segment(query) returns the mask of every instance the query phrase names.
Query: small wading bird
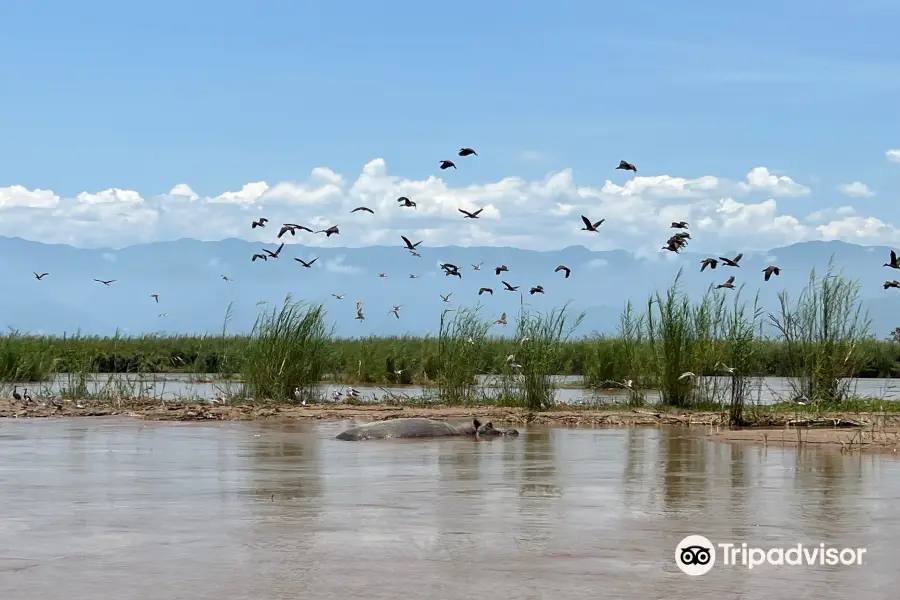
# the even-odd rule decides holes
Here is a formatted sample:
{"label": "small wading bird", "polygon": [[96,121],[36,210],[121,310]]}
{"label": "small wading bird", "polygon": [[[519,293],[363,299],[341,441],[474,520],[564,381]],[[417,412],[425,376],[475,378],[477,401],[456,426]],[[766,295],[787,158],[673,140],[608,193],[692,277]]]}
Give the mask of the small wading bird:
{"label": "small wading bird", "polygon": [[327,238],[332,236],[330,235],[335,235],[340,233],[338,225],[334,225],[326,229],[315,232],[318,233],[325,233]]}
{"label": "small wading bird", "polygon": [[277,237],[280,238],[286,233],[289,232],[293,237],[296,233],[296,230],[300,229],[308,232],[313,233],[313,230],[307,227],[297,224],[285,223],[280,230]]}
{"label": "small wading bird", "polygon": [[417,211],[417,204],[413,201],[411,201],[408,197],[402,196],[397,199],[399,206],[404,207],[414,207]]}
{"label": "small wading bird", "polygon": [[452,168],[457,169],[456,165],[451,161],[449,160],[441,160],[440,163],[440,168],[441,170],[445,170],[452,167]]}
{"label": "small wading bird", "polygon": [[513,286],[506,282],[505,281],[501,281],[501,282],[505,287],[505,291],[510,291],[514,292],[517,291],[520,286]]}
{"label": "small wading bird", "polygon": [[571,269],[564,265],[560,265],[553,271],[555,272],[564,271],[565,273],[565,278],[569,278],[569,277],[571,273]]}
{"label": "small wading bird", "polygon": [[539,293],[544,294],[544,288],[540,285],[532,287],[529,291],[530,294],[533,295],[536,293]]}
{"label": "small wading bird", "polygon": [[441,299],[442,297],[443,302],[448,303],[450,302],[450,298],[451,298],[453,294],[451,291],[451,293],[445,296],[444,295],[440,295]]}
{"label": "small wading bird", "polygon": [[688,228],[688,223],[684,221],[680,221],[676,222],[672,222],[670,228],[673,228],[684,229]]}
{"label": "small wading bird", "polygon": [[481,267],[484,263],[483,262],[476,265],[474,264],[471,265],[474,271],[479,271],[481,270]]}
{"label": "small wading bird", "polygon": [[481,287],[479,290],[478,295],[482,295],[484,293],[489,293],[493,296],[493,289],[488,287]]}
{"label": "small wading bird", "polygon": [[727,281],[723,283],[716,286],[716,289],[725,288],[730,289],[734,289],[734,285],[733,285],[735,278],[735,276],[731,276]]}
{"label": "small wading bird", "polygon": [[458,155],[461,157],[470,156],[468,155],[473,155],[477,156],[477,154],[474,150],[474,149],[468,147],[464,147],[459,150]]}
{"label": "small wading bird", "polygon": [[593,223],[585,216],[583,214],[581,217],[585,225],[581,230],[592,232],[598,232],[598,228],[605,220],[605,218]]}
{"label": "small wading bird", "polygon": [[373,210],[365,206],[361,206],[351,210],[351,213],[360,212],[360,211],[365,212],[367,212],[371,214],[375,214]]}
{"label": "small wading bird", "polygon": [[398,320],[399,318],[399,312],[402,307],[402,305],[394,305],[392,309],[389,312],[389,314],[394,314],[394,315]]}
{"label": "small wading bird", "polygon": [[708,266],[709,267],[714,270],[715,270],[718,264],[718,260],[711,258],[707,258],[701,261],[701,272],[705,270]]}
{"label": "small wading bird", "polygon": [[405,244],[405,248],[413,252],[422,242],[421,240],[413,244],[406,236],[400,235]]}
{"label": "small wading bird", "polygon": [[507,316],[505,312],[503,312],[500,318],[495,321],[494,324],[507,325]]}
{"label": "small wading bird", "polygon": [[769,281],[772,275],[779,276],[780,274],[780,268],[774,265],[770,265],[761,271],[766,275],[764,277],[765,281]]}
{"label": "small wading bird", "polygon": [[307,268],[311,268],[313,264],[317,261],[318,257],[315,258],[308,262],[305,261],[299,258],[294,257],[294,260],[302,264],[303,267]]}
{"label": "small wading bird", "polygon": [[118,280],[106,280],[94,279],[95,282],[98,282],[105,285],[106,286],[110,286],[110,284]]}
{"label": "small wading bird", "polygon": [[883,289],[888,290],[886,289],[893,288],[900,288],[900,281],[894,280],[892,281],[886,281],[883,285]]}
{"label": "small wading bird", "polygon": [[40,275],[35,272],[34,271],[34,276],[37,280],[41,280],[45,277],[49,275],[50,274],[46,272],[41,274]]}
{"label": "small wading bird", "polygon": [[157,294],[150,294],[150,297],[154,299],[155,299],[156,303],[160,302],[159,301],[159,295]]}
{"label": "small wading bird", "polygon": [[345,294],[336,294],[332,293],[331,295],[337,299],[340,300],[344,298],[345,296]]}
{"label": "small wading bird", "polygon": [[505,265],[501,265],[495,268],[495,274],[499,276],[501,272],[508,272],[509,270],[507,266]]}
{"label": "small wading bird", "polygon": [[268,218],[261,218],[257,220],[252,222],[252,229],[254,229],[258,227],[266,227],[266,223],[268,222]]}
{"label": "small wading bird", "polygon": [[464,218],[468,218],[477,219],[479,214],[483,211],[483,207],[474,212],[470,212],[460,208],[457,210],[464,215]]}
{"label": "small wading bird", "polygon": [[619,164],[616,168],[616,170],[627,170],[632,171],[635,173],[638,171],[635,165],[627,162],[621,159]]}
{"label": "small wading bird", "polygon": [[894,250],[890,250],[890,262],[884,264],[883,266],[898,269],[900,269],[900,261],[898,261],[898,257]]}
{"label": "small wading bird", "polygon": [[738,264],[742,257],[742,253],[739,253],[732,259],[720,256],[719,258],[722,262],[724,266],[739,267],[739,264]]}

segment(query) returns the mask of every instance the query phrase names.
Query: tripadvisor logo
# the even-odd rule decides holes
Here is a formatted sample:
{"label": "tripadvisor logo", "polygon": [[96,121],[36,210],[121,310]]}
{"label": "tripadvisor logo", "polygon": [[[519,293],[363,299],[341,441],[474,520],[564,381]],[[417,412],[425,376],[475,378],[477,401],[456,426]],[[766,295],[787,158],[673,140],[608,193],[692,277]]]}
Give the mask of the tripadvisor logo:
{"label": "tripadvisor logo", "polygon": [[714,544],[706,537],[699,535],[689,535],[680,541],[675,550],[675,561],[680,570],[689,576],[698,576],[708,573],[717,562],[717,554],[721,557],[720,564],[724,566],[742,566],[750,569],[767,564],[775,566],[814,566],[843,566],[862,565],[864,555],[868,551],[864,548],[840,548],[829,546],[823,543],[813,546],[808,546],[800,543],[789,547],[778,547],[766,549],[750,546],[746,543],[722,543]]}

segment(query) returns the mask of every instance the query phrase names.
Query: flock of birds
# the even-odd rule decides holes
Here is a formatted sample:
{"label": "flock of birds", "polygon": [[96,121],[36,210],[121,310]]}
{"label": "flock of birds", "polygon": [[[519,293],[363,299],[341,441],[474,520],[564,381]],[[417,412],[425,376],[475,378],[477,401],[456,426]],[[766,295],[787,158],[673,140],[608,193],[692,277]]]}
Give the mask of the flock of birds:
{"label": "flock of birds", "polygon": [[[691,237],[688,231],[689,225],[686,221],[671,222],[670,228],[680,230],[669,237],[662,249],[677,254],[687,246]],[[288,233],[293,237],[300,231],[316,234],[323,234],[327,237],[340,234],[339,225],[335,224],[319,231],[301,224],[283,222],[277,235],[278,240]],[[704,258],[700,263],[700,271],[715,270],[720,264],[724,267],[739,268],[743,254],[739,253],[732,258],[722,256]],[[285,245],[283,241],[275,250],[264,248],[250,257],[252,262],[279,259]],[[581,214],[583,226],[580,230],[598,234],[606,218],[594,221]],[[401,234],[404,249],[414,257],[422,257],[419,248],[423,240],[414,243],[406,236]],[[462,279],[462,273],[459,266],[448,262],[439,265],[446,276],[454,276]],[[478,219],[484,208],[469,210],[457,208],[463,219]],[[417,203],[406,196],[396,198],[400,209],[411,208],[417,211]],[[780,276],[781,268],[775,265],[770,265],[763,269],[764,280],[768,282],[773,275]],[[637,166],[621,159],[616,169],[637,173]],[[731,275],[728,279],[717,285],[715,289],[735,289],[735,276]],[[890,262],[882,265],[900,270],[900,261],[893,249],[890,253]],[[554,273],[563,272],[565,279],[569,279],[573,269],[561,263],[554,269]],[[269,221],[265,216],[251,222],[251,229],[266,228]],[[440,170],[459,169],[453,161],[444,159],[438,162]],[[517,292],[521,287],[501,279],[502,291]],[[473,148],[465,147],[458,151],[458,157],[479,156]],[[303,268],[312,268],[318,257],[309,260],[293,257]],[[362,301],[356,301],[356,320],[365,321]],[[543,285],[535,285],[528,288],[529,295],[546,293]],[[366,206],[358,206],[349,212],[375,214],[374,210]],[[502,264],[494,268],[495,276],[510,272],[508,265]],[[494,288],[490,286],[481,286],[477,295],[494,294]],[[890,280],[883,284],[884,289],[900,287],[900,280]],[[402,305],[394,305],[388,313],[399,319]],[[450,303],[454,292],[439,295],[444,303]],[[108,287],[118,280],[95,279],[93,280]],[[501,325],[508,324],[505,311],[494,323]],[[50,273],[33,273],[38,282],[44,280]],[[480,271],[483,263],[470,265],[474,271]],[[159,294],[154,293],[149,296],[159,304]],[[344,299],[345,294],[331,294],[338,300]],[[222,279],[227,282],[232,279],[223,273]],[[378,278],[386,278],[388,274],[381,272]],[[416,279],[419,275],[409,274],[409,278]],[[158,313],[161,318],[169,313]]]}

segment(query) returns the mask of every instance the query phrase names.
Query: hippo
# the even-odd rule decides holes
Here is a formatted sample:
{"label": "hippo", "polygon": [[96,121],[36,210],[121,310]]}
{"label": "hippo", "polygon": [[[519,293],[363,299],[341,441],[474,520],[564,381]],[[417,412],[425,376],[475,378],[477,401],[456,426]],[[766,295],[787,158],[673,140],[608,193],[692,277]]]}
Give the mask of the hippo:
{"label": "hippo", "polygon": [[400,418],[369,423],[352,427],[337,435],[335,439],[354,441],[373,439],[415,438],[436,437],[463,436],[481,437],[518,436],[518,431],[514,429],[503,430],[494,428],[491,422],[482,423],[477,419],[473,419],[471,424],[453,425],[444,421],[421,418]]}

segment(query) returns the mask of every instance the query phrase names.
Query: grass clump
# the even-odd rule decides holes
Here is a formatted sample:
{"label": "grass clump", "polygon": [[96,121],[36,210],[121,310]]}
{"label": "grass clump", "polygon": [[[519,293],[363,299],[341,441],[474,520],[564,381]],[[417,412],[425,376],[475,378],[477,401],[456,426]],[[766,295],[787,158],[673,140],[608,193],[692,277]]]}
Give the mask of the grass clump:
{"label": "grass clump", "polygon": [[485,340],[491,324],[480,317],[476,309],[448,309],[441,312],[438,342],[438,367],[437,380],[439,402],[450,405],[472,403],[477,393],[475,386],[477,374],[482,370],[481,357]]}
{"label": "grass clump", "polygon": [[282,307],[262,312],[255,322],[247,348],[243,366],[244,395],[252,399],[269,399],[279,401],[304,400],[313,401],[318,398],[317,385],[327,371],[329,359],[329,341],[332,331],[325,326],[325,311],[322,305],[308,305],[302,302],[293,302],[288,294]]}
{"label": "grass clump", "polygon": [[817,280],[815,270],[811,272],[808,284],[795,301],[791,301],[786,291],[778,294],[779,304],[777,311],[769,314],[769,321],[776,331],[782,346],[782,356],[786,366],[795,398],[827,405],[839,404],[851,397],[851,386],[871,357],[869,339],[870,321],[867,314],[862,313],[858,282],[833,273],[833,266],[831,262],[824,277]]}

